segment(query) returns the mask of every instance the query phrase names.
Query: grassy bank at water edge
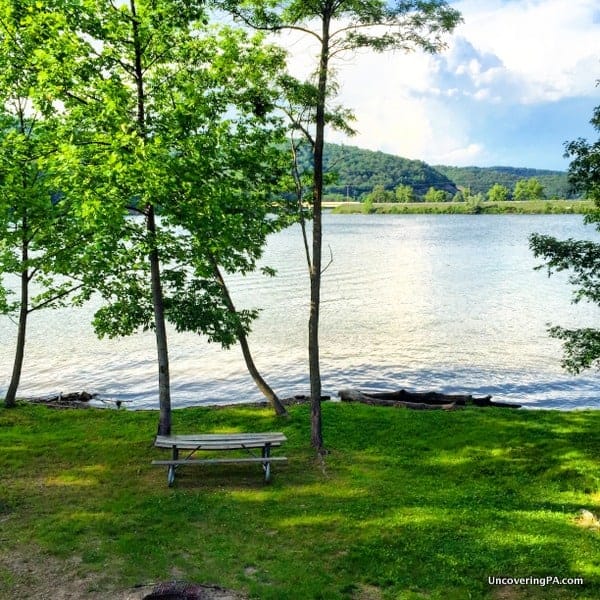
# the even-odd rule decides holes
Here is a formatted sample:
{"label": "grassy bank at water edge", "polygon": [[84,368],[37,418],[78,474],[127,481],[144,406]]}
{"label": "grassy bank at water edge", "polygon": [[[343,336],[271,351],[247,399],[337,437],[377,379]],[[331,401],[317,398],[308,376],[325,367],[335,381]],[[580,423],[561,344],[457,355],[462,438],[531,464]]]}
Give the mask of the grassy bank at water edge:
{"label": "grassy bank at water edge", "polygon": [[360,214],[364,213],[373,214],[584,214],[590,212],[594,207],[594,202],[582,200],[537,200],[531,201],[483,202],[476,204],[465,202],[451,202],[429,203],[425,202],[405,203],[377,203],[369,205],[357,202],[341,203],[332,208],[333,214]]}
{"label": "grassy bank at water edge", "polygon": [[[288,456],[288,464],[274,463],[272,484],[264,484],[259,465],[215,465],[181,469],[174,488],[167,488],[165,469],[150,465],[153,459],[169,454],[151,447],[158,417],[154,411],[58,410],[26,404],[10,410],[0,408],[0,598],[45,598],[44,591],[79,584],[81,598],[118,598],[134,585],[175,579],[223,586],[262,600],[357,599],[590,599],[600,597],[600,534],[593,519],[581,519],[580,509],[600,514],[600,411],[564,412],[466,408],[458,411],[415,411],[326,402],[323,407],[325,441],[331,452],[321,464],[309,446],[309,407],[292,406],[289,419],[279,420],[267,410],[247,407],[220,409],[192,408],[174,411],[174,433],[283,431],[290,441],[276,452]],[[580,585],[489,585],[491,577],[584,578]]]}

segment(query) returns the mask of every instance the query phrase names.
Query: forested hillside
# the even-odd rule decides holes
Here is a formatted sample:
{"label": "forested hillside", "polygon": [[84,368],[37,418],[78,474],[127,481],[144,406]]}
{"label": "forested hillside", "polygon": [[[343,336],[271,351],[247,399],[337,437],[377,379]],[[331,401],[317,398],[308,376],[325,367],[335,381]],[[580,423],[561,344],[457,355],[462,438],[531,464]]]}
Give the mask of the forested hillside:
{"label": "forested hillside", "polygon": [[436,165],[434,169],[443,174],[455,183],[459,188],[469,188],[472,194],[480,193],[484,194],[495,184],[500,184],[512,190],[517,182],[522,179],[536,178],[544,188],[546,198],[572,198],[573,194],[570,189],[566,172],[525,168],[501,167],[482,168],[478,167],[460,167]]}
{"label": "forested hillside", "polygon": [[[341,200],[347,198],[357,200],[372,192],[373,188],[378,185],[383,185],[386,190],[393,190],[399,185],[407,185],[413,188],[416,195],[422,197],[430,187],[446,191],[451,198],[460,189],[469,189],[472,194],[486,194],[494,184],[500,184],[512,192],[518,180],[536,178],[543,187],[546,198],[572,198],[566,172],[512,167],[470,167],[432,166],[422,161],[412,160],[381,152],[362,149],[357,147],[334,144],[325,144],[325,167],[328,174],[336,174],[335,182],[326,185],[325,192],[330,199],[333,195]],[[301,151],[299,156],[301,169],[309,169],[308,152]]]}
{"label": "forested hillside", "polygon": [[[325,191],[327,195],[337,194],[357,200],[363,195],[371,192],[376,185],[382,185],[387,189],[392,190],[400,184],[410,185],[418,195],[425,194],[431,186],[453,194],[457,192],[457,188],[449,178],[422,161],[411,160],[377,151],[364,150],[356,147],[333,144],[325,144],[325,154],[324,158],[326,173],[337,173],[337,181],[326,186]],[[300,152],[300,165],[305,169],[309,169],[308,152]]]}

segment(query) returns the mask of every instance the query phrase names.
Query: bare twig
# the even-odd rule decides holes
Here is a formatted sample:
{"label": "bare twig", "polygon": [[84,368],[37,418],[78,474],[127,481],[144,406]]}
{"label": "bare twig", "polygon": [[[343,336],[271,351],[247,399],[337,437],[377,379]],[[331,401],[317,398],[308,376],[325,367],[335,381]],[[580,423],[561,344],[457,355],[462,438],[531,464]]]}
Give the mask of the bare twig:
{"label": "bare twig", "polygon": [[303,201],[303,187],[298,165],[298,157],[297,153],[298,145],[295,141],[292,134],[291,139],[292,163],[292,173],[295,183],[298,208],[298,212],[307,263],[309,270],[312,268],[312,259],[311,257],[306,226],[306,220],[304,216]]}
{"label": "bare twig", "polygon": [[330,257],[329,261],[325,267],[321,270],[321,274],[322,274],[330,267],[333,262],[333,254],[332,249],[330,245],[328,245],[329,250],[330,254]]}

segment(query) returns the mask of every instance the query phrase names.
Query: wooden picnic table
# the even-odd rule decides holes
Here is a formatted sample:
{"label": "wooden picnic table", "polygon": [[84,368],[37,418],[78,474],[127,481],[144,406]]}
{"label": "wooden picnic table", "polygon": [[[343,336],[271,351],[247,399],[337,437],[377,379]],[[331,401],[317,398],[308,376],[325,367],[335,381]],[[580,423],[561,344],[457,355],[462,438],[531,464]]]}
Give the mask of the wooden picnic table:
{"label": "wooden picnic table", "polygon": [[[263,469],[266,482],[270,481],[271,473],[270,462],[281,461],[287,461],[287,457],[279,456],[275,457],[271,456],[271,448],[279,446],[288,439],[282,432],[265,432],[261,433],[192,434],[167,436],[156,435],[154,446],[161,448],[171,448],[173,457],[169,460],[152,460],[153,465],[168,466],[167,479],[169,487],[173,486],[175,479],[175,472],[177,468],[184,465],[243,463],[260,463]],[[235,456],[224,458],[209,458],[203,459],[193,458],[198,451],[237,451],[246,451],[247,456]],[[186,457],[180,459],[180,451],[189,451]],[[252,451],[261,449],[261,456],[255,455]]]}

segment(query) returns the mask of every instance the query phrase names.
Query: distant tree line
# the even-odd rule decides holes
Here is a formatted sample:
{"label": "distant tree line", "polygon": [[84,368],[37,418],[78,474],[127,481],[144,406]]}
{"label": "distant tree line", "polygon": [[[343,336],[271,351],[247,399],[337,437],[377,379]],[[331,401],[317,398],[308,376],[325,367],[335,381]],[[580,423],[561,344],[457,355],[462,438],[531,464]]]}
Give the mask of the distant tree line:
{"label": "distant tree line", "polygon": [[[326,200],[365,200],[367,195],[377,192],[375,198],[382,197],[383,192],[388,192],[386,200],[373,200],[377,202],[406,202],[407,187],[402,188],[399,198],[395,191],[401,186],[411,187],[414,198],[422,201],[431,188],[445,194],[436,194],[437,201],[486,199],[493,186],[502,186],[508,190],[508,199],[531,197],[531,190],[527,193],[518,182],[534,179],[543,187],[545,199],[568,199],[576,197],[580,194],[572,190],[566,172],[510,167],[466,167],[432,166],[422,161],[408,159],[381,152],[376,152],[355,147],[326,143],[324,150],[324,169],[327,177],[324,188]],[[299,167],[307,173],[312,169],[309,148],[299,150]],[[500,187],[492,194],[495,200],[502,195]],[[392,195],[398,199],[393,200]]]}
{"label": "distant tree line", "polygon": [[454,195],[443,189],[439,189],[431,185],[424,194],[419,195],[411,185],[401,183],[392,189],[386,189],[384,185],[380,184],[375,185],[370,193],[364,195],[361,200],[371,203],[383,203],[438,202],[467,202],[475,204],[485,201],[498,202],[513,200],[520,201],[545,199],[547,195],[544,186],[537,178],[533,177],[528,179],[521,179],[516,182],[513,189],[495,182],[485,193],[479,192],[474,193],[470,188],[459,189]]}
{"label": "distant tree line", "polygon": [[567,199],[577,197],[578,193],[573,191],[566,172],[535,169],[508,167],[491,167],[487,168],[473,167],[434,166],[435,169],[446,176],[461,188],[468,188],[474,194],[480,193],[486,194],[490,188],[496,184],[503,186],[513,191],[518,181],[535,178],[543,185],[547,199]]}

